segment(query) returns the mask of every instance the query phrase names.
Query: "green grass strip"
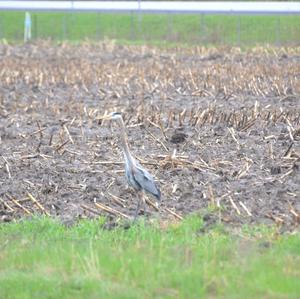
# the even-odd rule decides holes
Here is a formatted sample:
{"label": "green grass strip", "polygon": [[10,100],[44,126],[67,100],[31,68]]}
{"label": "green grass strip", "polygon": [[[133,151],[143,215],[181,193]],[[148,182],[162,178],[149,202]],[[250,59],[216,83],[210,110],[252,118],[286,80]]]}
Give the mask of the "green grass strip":
{"label": "green grass strip", "polygon": [[118,228],[109,231],[102,228],[103,220],[83,221],[71,228],[67,228],[53,220],[45,218],[37,218],[20,222],[0,225],[0,298],[12,299],[54,298],[204,298],[298,298],[300,291],[300,234],[278,236],[273,229],[263,227],[242,229],[234,232],[227,231],[220,226],[203,233],[201,216],[194,216],[179,224],[173,224],[162,230],[157,224],[149,225],[139,224],[128,229]]}
{"label": "green grass strip", "polygon": [[[239,16],[233,15],[227,15],[159,14],[126,14],[82,13],[32,12],[32,32],[33,38],[42,39],[66,40],[78,41],[88,39],[96,40],[111,39],[139,42],[154,43],[176,42],[192,44],[218,44],[241,45],[253,45],[258,43],[281,44],[299,44],[300,28],[300,16],[296,15],[274,16],[244,15]],[[0,11],[0,38],[10,41],[19,41],[23,39],[25,12]]]}

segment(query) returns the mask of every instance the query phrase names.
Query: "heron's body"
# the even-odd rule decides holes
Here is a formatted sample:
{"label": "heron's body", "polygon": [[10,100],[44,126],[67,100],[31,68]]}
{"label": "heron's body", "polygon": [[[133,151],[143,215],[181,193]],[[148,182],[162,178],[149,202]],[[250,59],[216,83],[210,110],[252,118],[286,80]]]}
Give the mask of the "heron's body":
{"label": "heron's body", "polygon": [[[153,178],[149,172],[143,168],[142,167],[135,159],[131,159],[134,161],[128,162],[126,161],[127,159],[125,154],[125,173],[128,184],[132,187],[137,191],[143,191],[143,190],[151,194],[157,198],[159,201],[161,198],[161,193],[159,189],[155,183]],[[133,165],[129,166],[130,162]]]}
{"label": "heron's body", "polygon": [[[111,114],[111,118],[117,121],[120,127],[121,131],[121,138],[124,155],[125,163],[125,174],[128,184],[132,187],[138,192],[145,191],[153,195],[157,200],[161,200],[161,193],[153,178],[150,173],[139,164],[130,153],[127,141],[127,136],[125,130],[125,126],[121,114],[115,112]],[[140,203],[140,199],[139,199],[135,217],[136,218],[139,209]],[[143,196],[142,199],[145,203]]]}

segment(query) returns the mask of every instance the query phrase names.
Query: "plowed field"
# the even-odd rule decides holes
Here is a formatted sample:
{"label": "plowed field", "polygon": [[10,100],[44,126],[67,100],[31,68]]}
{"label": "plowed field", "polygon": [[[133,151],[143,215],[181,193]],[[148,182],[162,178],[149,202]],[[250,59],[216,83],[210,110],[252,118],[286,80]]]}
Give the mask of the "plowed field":
{"label": "plowed field", "polygon": [[237,48],[214,48],[162,49],[143,46],[121,46],[113,43],[72,45],[66,44],[55,45],[45,42],[23,45],[0,45],[0,212],[1,222],[35,214],[46,214],[59,217],[65,222],[72,223],[77,219],[105,215],[113,219],[130,218],[134,213],[137,201],[135,192],[126,186],[122,153],[119,143],[119,131],[113,122],[99,120],[104,114],[113,111],[122,112],[126,123],[131,152],[155,177],[161,189],[162,201],[158,208],[151,197],[145,216],[166,219],[180,218],[190,213],[209,209],[212,213],[205,216],[206,221],[220,221],[228,223],[275,223],[286,228],[294,227],[300,220],[300,48],[258,48],[242,51]]}

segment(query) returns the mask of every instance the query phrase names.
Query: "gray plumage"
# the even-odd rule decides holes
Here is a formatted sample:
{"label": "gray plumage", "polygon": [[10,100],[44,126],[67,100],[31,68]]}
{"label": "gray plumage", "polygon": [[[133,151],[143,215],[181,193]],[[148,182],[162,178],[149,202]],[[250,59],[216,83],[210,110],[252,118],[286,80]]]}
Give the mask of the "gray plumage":
{"label": "gray plumage", "polygon": [[127,159],[125,155],[125,173],[128,184],[132,186],[136,191],[141,191],[143,190],[151,194],[156,197],[157,201],[161,199],[161,193],[159,189],[155,183],[153,178],[149,172],[143,168],[142,167],[134,158],[132,158],[133,162],[131,166],[130,165],[131,163],[127,161]]}

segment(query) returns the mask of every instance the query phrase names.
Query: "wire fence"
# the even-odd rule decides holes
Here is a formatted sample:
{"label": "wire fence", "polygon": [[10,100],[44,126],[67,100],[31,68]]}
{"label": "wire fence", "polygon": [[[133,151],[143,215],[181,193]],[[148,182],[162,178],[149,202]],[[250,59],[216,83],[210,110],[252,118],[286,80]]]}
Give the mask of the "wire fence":
{"label": "wire fence", "polygon": [[[78,41],[86,39],[93,40],[113,39],[143,42],[176,42],[194,44],[208,44],[251,45],[255,44],[290,45],[300,45],[300,15],[238,15],[174,14],[147,14],[134,12],[128,13],[110,13],[90,12],[84,13],[52,12],[31,12],[31,31],[32,39],[45,39]],[[24,28],[25,12],[0,12],[0,38],[14,41],[23,40],[24,34]]]}

